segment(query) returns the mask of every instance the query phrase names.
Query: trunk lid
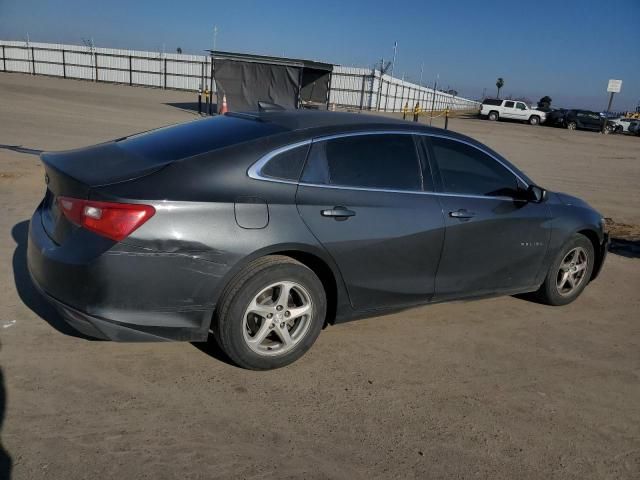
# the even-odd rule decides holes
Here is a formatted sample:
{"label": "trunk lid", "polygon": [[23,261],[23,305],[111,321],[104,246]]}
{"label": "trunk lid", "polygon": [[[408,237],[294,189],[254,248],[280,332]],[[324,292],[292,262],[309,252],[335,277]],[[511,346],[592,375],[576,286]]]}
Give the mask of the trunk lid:
{"label": "trunk lid", "polygon": [[44,229],[53,241],[59,245],[63,244],[66,238],[78,227],[67,220],[60,210],[57,199],[61,196],[88,199],[92,188],[130,180],[152,173],[170,162],[153,160],[123,149],[116,141],[76,150],[42,154],[41,159],[44,165],[47,188],[42,205],[42,221]]}

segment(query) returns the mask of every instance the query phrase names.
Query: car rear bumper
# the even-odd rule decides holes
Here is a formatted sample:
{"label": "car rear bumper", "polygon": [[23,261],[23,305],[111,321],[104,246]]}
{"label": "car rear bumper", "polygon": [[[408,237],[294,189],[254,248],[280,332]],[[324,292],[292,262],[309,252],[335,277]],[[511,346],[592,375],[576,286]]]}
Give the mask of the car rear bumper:
{"label": "car rear bumper", "polygon": [[199,259],[190,255],[143,251],[137,247],[121,244],[100,244],[100,240],[92,241],[90,232],[79,232],[80,240],[61,247],[52,241],[43,228],[39,208],[31,218],[27,255],[28,268],[34,284],[62,314],[67,322],[83,333],[93,337],[118,341],[203,341],[207,339],[212,315],[215,308],[214,294],[219,280],[226,269],[223,265]]}

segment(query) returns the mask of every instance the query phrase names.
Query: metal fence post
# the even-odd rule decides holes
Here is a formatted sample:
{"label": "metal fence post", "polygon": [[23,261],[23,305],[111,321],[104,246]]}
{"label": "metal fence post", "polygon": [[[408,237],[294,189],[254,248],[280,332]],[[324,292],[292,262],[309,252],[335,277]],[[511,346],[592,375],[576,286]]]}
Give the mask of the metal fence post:
{"label": "metal fence post", "polygon": [[32,69],[32,74],[36,76],[35,65],[34,48],[35,47],[31,47],[31,51]]}
{"label": "metal fence post", "polygon": [[93,81],[97,82],[98,80],[98,66],[97,59],[98,57],[97,52],[94,52],[94,57],[95,75],[95,80]]}
{"label": "metal fence post", "polygon": [[167,87],[167,59],[165,56],[164,61],[164,89],[168,88]]}
{"label": "metal fence post", "polygon": [[3,67],[3,71],[5,72],[7,71],[6,66],[6,62],[5,47],[6,46],[2,45],[2,53]]}
{"label": "metal fence post", "polygon": [[[208,109],[208,114],[211,115],[213,114],[212,105],[213,101],[213,92],[214,70],[214,64],[213,57],[211,57],[210,74],[211,95],[210,97]],[[216,101],[216,108],[218,112],[219,108]],[[217,97],[219,97],[218,94]]]}
{"label": "metal fence post", "polygon": [[[385,96],[385,103],[384,110],[386,113],[389,97],[389,92],[391,81],[387,82],[387,88]],[[395,108],[395,103],[394,106]],[[393,91],[395,92],[395,90]],[[393,94],[395,95],[395,93]]]}
{"label": "metal fence post", "polygon": [[133,56],[129,55],[129,85],[132,86],[132,57]]}
{"label": "metal fence post", "polygon": [[65,51],[63,48],[62,53],[62,58],[63,76],[65,78],[67,78],[66,71],[66,58]]}
{"label": "metal fence post", "polygon": [[365,93],[365,89],[366,75],[363,75],[362,78],[362,83],[360,95],[360,111],[364,110],[363,109]]}
{"label": "metal fence post", "polygon": [[202,91],[206,89],[205,81],[204,78],[205,62],[201,62],[200,64],[201,66],[200,85],[200,90]]}

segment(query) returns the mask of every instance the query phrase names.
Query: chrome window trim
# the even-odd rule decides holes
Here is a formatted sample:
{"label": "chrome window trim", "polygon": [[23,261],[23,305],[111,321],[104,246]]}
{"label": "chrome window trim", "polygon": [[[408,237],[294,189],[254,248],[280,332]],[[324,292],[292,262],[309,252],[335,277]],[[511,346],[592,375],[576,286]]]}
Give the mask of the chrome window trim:
{"label": "chrome window trim", "polygon": [[373,130],[369,131],[355,131],[316,137],[277,148],[263,156],[248,169],[247,174],[251,179],[311,187],[345,190],[366,191],[392,193],[400,193],[430,195],[484,199],[493,199],[515,201],[520,201],[513,197],[465,194],[445,192],[388,189],[316,184],[275,178],[262,175],[261,171],[265,164],[274,157],[289,150],[313,143],[346,137],[370,135],[384,135],[395,134],[421,136],[440,138],[457,142],[470,146],[490,157],[513,175],[528,188],[530,184],[522,178],[519,174],[490,152],[473,143],[446,135],[435,133],[406,130]]}
{"label": "chrome window trim", "polygon": [[302,141],[284,146],[270,152],[262,157],[248,169],[247,174],[252,179],[269,181],[278,183],[293,184],[297,184],[300,182],[291,180],[281,179],[273,177],[263,176],[261,171],[265,164],[269,162],[271,159],[280,154],[299,147],[310,144],[312,143],[312,139]]}
{"label": "chrome window trim", "polygon": [[345,186],[331,185],[315,184],[302,182],[298,182],[299,186],[342,190],[361,191],[388,193],[393,193],[417,195],[445,196],[448,197],[458,197],[482,199],[504,200],[513,201],[521,201],[512,197],[496,196],[487,196],[467,194],[448,193],[410,190],[400,190],[376,188],[369,188]]}

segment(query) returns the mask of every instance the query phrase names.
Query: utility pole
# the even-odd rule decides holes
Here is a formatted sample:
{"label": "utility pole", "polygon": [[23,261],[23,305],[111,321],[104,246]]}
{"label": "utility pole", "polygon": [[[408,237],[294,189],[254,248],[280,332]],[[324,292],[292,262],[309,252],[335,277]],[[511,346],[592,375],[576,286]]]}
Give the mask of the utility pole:
{"label": "utility pole", "polygon": [[424,62],[422,62],[421,67],[420,76],[419,85],[422,86],[423,75],[424,69]]}
{"label": "utility pole", "polygon": [[391,68],[391,77],[393,77],[397,54],[397,41],[395,41],[394,44],[394,50],[392,63]]}
{"label": "utility pole", "polygon": [[213,34],[213,48],[214,52],[216,50],[217,36],[218,30],[217,25],[214,25]]}

